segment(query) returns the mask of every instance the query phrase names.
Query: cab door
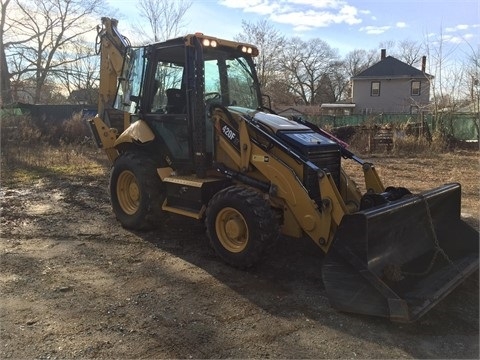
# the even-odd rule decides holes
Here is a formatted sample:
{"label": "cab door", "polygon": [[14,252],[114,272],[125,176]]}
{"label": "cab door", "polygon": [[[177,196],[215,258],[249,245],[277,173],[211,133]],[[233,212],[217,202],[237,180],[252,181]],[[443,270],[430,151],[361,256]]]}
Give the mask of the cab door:
{"label": "cab door", "polygon": [[168,158],[170,165],[176,169],[182,168],[187,170],[191,168],[192,150],[188,117],[189,111],[187,92],[188,87],[186,77],[187,70],[185,64],[185,46],[180,45],[159,47],[151,51],[147,63],[144,88],[145,89],[141,109],[141,116],[149,125],[157,136],[160,149]]}

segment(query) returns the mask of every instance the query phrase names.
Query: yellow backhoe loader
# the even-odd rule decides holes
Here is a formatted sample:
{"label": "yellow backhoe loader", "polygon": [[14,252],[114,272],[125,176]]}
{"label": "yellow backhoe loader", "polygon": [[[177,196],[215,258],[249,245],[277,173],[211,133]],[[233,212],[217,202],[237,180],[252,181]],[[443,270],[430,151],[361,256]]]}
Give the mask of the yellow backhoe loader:
{"label": "yellow backhoe loader", "polygon": [[[205,222],[208,237],[217,254],[227,263],[240,268],[246,268],[258,262],[265,251],[282,235],[299,238],[307,236],[325,252],[322,271],[324,285],[331,305],[338,310],[387,317],[394,321],[415,321],[478,269],[479,233],[460,219],[460,184],[448,184],[420,194],[413,194],[405,188],[384,187],[373,165],[355,156],[338,140],[312,123],[278,116],[263,102],[254,62],[259,50],[252,45],[215,38],[198,33],[135,48],[118,32],[116,19],[103,18],[98,30],[98,49],[101,56],[100,93],[97,116],[88,121],[97,144],[104,149],[111,162],[110,193],[113,210],[121,225],[130,229],[149,229],[160,225],[170,212]],[[363,195],[342,168],[341,161],[355,161],[363,172],[367,191]]]}

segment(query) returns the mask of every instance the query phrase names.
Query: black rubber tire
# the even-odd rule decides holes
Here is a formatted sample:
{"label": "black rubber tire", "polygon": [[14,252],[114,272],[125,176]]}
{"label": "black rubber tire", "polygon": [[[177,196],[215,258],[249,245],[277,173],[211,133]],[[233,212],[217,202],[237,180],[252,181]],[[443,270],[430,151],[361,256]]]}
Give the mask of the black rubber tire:
{"label": "black rubber tire", "polygon": [[227,263],[238,268],[247,268],[252,266],[260,260],[267,248],[275,242],[279,235],[279,224],[278,217],[267,201],[263,198],[262,194],[251,188],[240,186],[231,186],[217,193],[210,201],[207,208],[205,221],[207,233],[211,244],[218,255]]}
{"label": "black rubber tire", "polygon": [[116,217],[123,227],[134,230],[149,230],[159,227],[163,222],[165,215],[161,208],[163,202],[165,198],[165,188],[157,172],[158,165],[146,154],[139,152],[127,152],[120,155],[115,161],[110,174],[110,179],[109,190],[113,211]]}

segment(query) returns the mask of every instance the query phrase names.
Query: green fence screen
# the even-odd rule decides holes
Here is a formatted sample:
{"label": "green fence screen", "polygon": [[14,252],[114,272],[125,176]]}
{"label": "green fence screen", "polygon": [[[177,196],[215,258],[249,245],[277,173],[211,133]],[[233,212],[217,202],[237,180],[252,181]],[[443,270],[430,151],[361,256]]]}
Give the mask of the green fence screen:
{"label": "green fence screen", "polygon": [[479,124],[479,119],[478,114],[467,114],[452,113],[448,114],[441,114],[436,117],[430,114],[407,115],[395,114],[363,115],[330,115],[312,116],[308,119],[323,128],[335,128],[347,126],[391,125],[395,127],[408,124],[416,124],[424,122],[428,127],[432,133],[438,130],[443,130],[444,133],[452,136],[459,140],[479,140],[479,134],[478,130]]}

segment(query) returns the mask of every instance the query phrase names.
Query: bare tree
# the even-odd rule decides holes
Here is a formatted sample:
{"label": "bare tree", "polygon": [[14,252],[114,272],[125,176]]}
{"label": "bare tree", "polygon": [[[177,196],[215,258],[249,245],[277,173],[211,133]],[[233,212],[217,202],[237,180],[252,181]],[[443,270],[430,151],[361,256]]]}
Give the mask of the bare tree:
{"label": "bare tree", "polygon": [[424,45],[420,42],[408,39],[397,41],[391,40],[380,43],[380,47],[386,49],[387,53],[409,65],[414,66],[420,62],[422,57],[424,54]]}
{"label": "bare tree", "polygon": [[419,64],[423,55],[424,55],[423,51],[423,47],[421,43],[411,40],[407,40],[399,41],[398,45],[399,55],[398,59],[408,64],[409,65],[414,66]]}
{"label": "bare tree", "polygon": [[328,103],[332,103],[336,101],[335,91],[336,89],[336,84],[332,80],[330,72],[329,74],[324,74],[320,79],[317,86],[316,91],[314,98],[314,103],[317,104]]}
{"label": "bare tree", "polygon": [[357,75],[378,61],[377,52],[372,50],[368,51],[361,49],[355,49],[347,54],[343,62],[346,74],[349,78]]}
{"label": "bare tree", "polygon": [[269,81],[269,85],[265,90],[265,94],[268,95],[273,104],[272,107],[277,108],[281,106],[286,106],[298,103],[298,98],[293,91],[287,80],[285,76],[281,76],[280,72],[277,77]]}
{"label": "bare tree", "polygon": [[5,50],[6,50],[4,34],[7,29],[6,16],[7,18],[7,8],[11,0],[0,0],[1,7],[0,18],[0,105],[6,104],[12,102],[12,96],[10,86],[10,75],[7,62],[6,54]]}
{"label": "bare tree", "polygon": [[[335,76],[337,79],[337,84],[339,96],[336,97],[337,100],[345,100],[351,97],[351,83],[350,79],[374,64],[374,63],[378,62],[378,55],[376,50],[372,50],[368,51],[363,49],[355,49],[345,55],[340,67],[336,66]],[[341,83],[343,80],[343,86]]]}
{"label": "bare tree", "polygon": [[463,69],[454,69],[452,57],[459,45],[447,46],[442,29],[437,37],[426,37],[425,46],[430,71],[435,74],[435,78],[430,81],[431,89],[431,94],[433,101],[432,111],[435,119],[435,124],[436,130],[445,135],[448,130],[450,121],[452,114],[456,109],[458,103],[456,94],[461,86],[461,73],[457,73]]}
{"label": "bare tree", "polygon": [[470,106],[473,117],[472,120],[477,133],[477,140],[480,140],[480,45],[476,49],[469,44],[471,54],[468,59],[466,66],[467,72],[467,77],[466,81],[468,85],[468,93],[467,97],[471,106]]}
{"label": "bare tree", "polygon": [[271,81],[276,77],[276,72],[278,68],[279,50],[285,46],[285,37],[281,35],[279,31],[274,28],[267,20],[260,20],[256,23],[242,21],[242,33],[238,34],[235,38],[237,41],[250,43],[256,46],[259,50],[259,55],[256,59],[256,64],[257,72],[262,89],[268,89]]}
{"label": "bare tree", "polygon": [[[346,73],[345,69],[345,65],[343,61],[333,61],[331,64],[329,74],[328,73],[329,83],[328,81],[329,88],[327,94],[330,98],[329,102],[340,102],[338,101],[348,100],[350,95],[349,91],[350,87],[350,76]],[[327,101],[323,100],[322,103]]]}
{"label": "bare tree", "polygon": [[86,46],[80,42],[74,46],[73,50],[78,56],[78,60],[74,62],[65,62],[63,69],[57,73],[57,78],[67,92],[69,101],[74,103],[93,104],[97,103],[98,99],[98,86],[100,63],[99,57],[90,46]]}
{"label": "bare tree", "polygon": [[298,103],[302,103],[306,105],[311,105],[316,104],[315,97],[321,85],[322,78],[330,72],[332,63],[337,60],[338,57],[335,51],[325,42],[318,38],[305,42],[296,37],[289,40],[286,45],[281,54],[280,63],[282,72],[285,74],[285,80],[291,92],[295,94],[298,98]]}
{"label": "bare tree", "polygon": [[[140,26],[138,30],[141,32],[145,40],[141,43],[146,43],[162,41],[178,36],[180,31],[185,27],[184,19],[187,12],[193,3],[189,0],[139,0],[139,9],[140,15],[148,21],[149,29],[147,30]],[[151,36],[147,35],[149,34],[154,34]]]}
{"label": "bare tree", "polygon": [[[396,47],[396,41],[394,40],[387,40],[379,43],[379,48],[381,49],[385,49],[387,50],[387,54],[391,54],[392,56],[397,57],[397,55],[394,50]],[[380,60],[379,58],[378,60]]]}
{"label": "bare tree", "polygon": [[88,21],[92,15],[102,12],[105,6],[105,0],[14,0],[16,9],[6,20],[8,24],[5,34],[9,36],[8,46],[6,57],[9,68],[10,78],[14,78],[18,82],[22,80],[32,80],[34,88],[32,101],[36,102],[40,101],[44,85],[65,69],[65,65],[77,61],[81,56],[74,51],[73,44],[78,43],[83,35],[92,30],[95,26]]}

